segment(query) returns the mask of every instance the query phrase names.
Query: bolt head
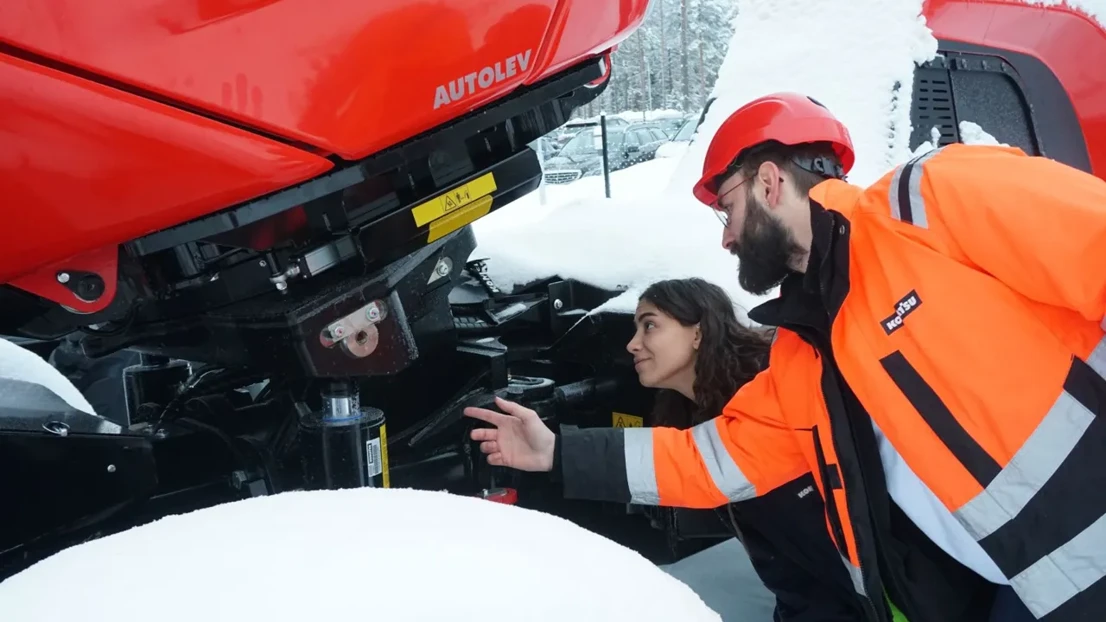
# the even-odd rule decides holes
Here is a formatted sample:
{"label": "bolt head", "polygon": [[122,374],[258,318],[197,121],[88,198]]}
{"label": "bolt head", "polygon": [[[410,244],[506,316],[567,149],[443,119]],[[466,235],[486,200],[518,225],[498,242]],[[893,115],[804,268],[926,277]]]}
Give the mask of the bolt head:
{"label": "bolt head", "polygon": [[117,469],[115,465],[110,463],[107,467],[107,472],[110,473],[115,473]]}
{"label": "bolt head", "polygon": [[62,272],[57,275],[57,281],[63,284],[68,283],[70,279],[70,275],[66,272]]}
{"label": "bolt head", "polygon": [[287,290],[288,286],[287,283],[283,282],[277,282],[275,286],[278,291],[283,291]]}
{"label": "bolt head", "polygon": [[555,310],[561,310],[564,306],[563,302],[559,299],[555,299],[553,303],[553,306]]}

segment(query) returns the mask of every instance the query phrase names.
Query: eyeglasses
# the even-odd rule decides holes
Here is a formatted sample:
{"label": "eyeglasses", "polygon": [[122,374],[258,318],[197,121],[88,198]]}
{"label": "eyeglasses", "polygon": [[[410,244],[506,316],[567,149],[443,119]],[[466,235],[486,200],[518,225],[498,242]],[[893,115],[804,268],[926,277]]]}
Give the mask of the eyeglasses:
{"label": "eyeglasses", "polygon": [[721,199],[739,188],[752,178],[747,177],[732,188],[720,195],[712,202],[711,207],[718,218],[727,229],[729,227],[732,214],[732,204],[729,208],[723,209],[720,203]]}

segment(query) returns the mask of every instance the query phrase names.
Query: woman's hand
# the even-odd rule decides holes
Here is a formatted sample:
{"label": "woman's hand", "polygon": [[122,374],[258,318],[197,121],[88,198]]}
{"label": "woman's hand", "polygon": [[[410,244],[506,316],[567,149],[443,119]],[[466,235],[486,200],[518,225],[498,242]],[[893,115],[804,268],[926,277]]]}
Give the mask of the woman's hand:
{"label": "woman's hand", "polygon": [[505,412],[501,413],[482,408],[470,407],[464,409],[464,415],[489,423],[494,428],[476,428],[471,431],[471,439],[480,442],[480,451],[485,454],[490,465],[505,466],[525,471],[550,471],[553,466],[555,435],[540,419],[535,411],[515,403],[496,397],[496,405]]}

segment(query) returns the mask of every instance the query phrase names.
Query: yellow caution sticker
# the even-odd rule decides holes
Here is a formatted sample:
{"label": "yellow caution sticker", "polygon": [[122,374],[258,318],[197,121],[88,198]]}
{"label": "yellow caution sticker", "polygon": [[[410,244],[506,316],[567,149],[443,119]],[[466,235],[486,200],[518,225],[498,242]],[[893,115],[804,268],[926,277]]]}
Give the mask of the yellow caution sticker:
{"label": "yellow caution sticker", "polygon": [[390,486],[388,455],[387,443],[386,424],[382,424],[379,431],[380,435],[381,460],[382,472],[382,484],[383,488],[389,488]]}
{"label": "yellow caution sticker", "polygon": [[492,196],[485,196],[477,199],[470,204],[430,223],[427,242],[429,244],[489,213],[493,200]]}
{"label": "yellow caution sticker", "polygon": [[642,417],[616,412],[612,412],[612,427],[619,428],[642,427],[644,422]]}
{"label": "yellow caution sticker", "polygon": [[455,212],[494,192],[497,188],[493,173],[489,172],[469,182],[426,201],[412,208],[412,214],[416,227],[421,227],[447,215]]}

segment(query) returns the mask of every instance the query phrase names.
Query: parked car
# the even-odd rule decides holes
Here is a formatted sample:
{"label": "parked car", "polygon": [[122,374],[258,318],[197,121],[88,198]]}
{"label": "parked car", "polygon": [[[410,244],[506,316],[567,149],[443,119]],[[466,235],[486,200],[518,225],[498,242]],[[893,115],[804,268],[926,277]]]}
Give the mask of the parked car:
{"label": "parked car", "polygon": [[[587,129],[593,129],[598,130],[600,127],[600,117],[592,117],[585,119],[580,119],[572,120],[568,122],[558,130],[549,134],[552,143],[557,150],[561,149],[578,134]],[[606,123],[609,131],[612,128],[624,128],[630,125],[630,122],[623,118],[615,116],[607,116]]]}
{"label": "parked car", "polygon": [[674,137],[691,117],[687,115],[677,117],[673,117],[658,119],[655,121],[669,137]]}
{"label": "parked car", "polygon": [[[599,127],[577,133],[553,158],[545,160],[544,176],[546,183],[559,184],[568,183],[587,176],[602,174],[602,135]],[[657,123],[642,123],[628,124],[624,127],[608,125],[607,136],[608,166],[611,171],[619,170],[655,157],[658,148],[669,139]]]}
{"label": "parked car", "polygon": [[681,157],[686,153],[699,126],[700,117],[693,117],[686,120],[679,128],[670,141],[660,146],[656,153],[656,157],[661,158],[677,158]]}

